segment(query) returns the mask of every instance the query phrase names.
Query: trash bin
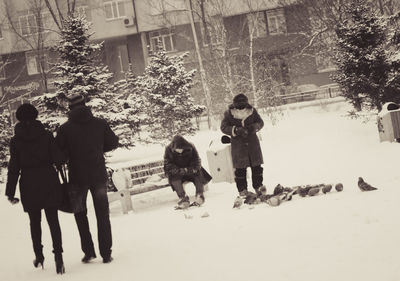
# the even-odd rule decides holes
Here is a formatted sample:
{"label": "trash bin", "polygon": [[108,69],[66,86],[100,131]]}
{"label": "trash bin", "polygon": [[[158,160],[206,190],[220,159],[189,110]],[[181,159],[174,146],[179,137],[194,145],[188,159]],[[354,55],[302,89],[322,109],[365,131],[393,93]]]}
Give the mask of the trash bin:
{"label": "trash bin", "polygon": [[212,142],[209,148],[206,153],[208,162],[208,167],[214,183],[223,182],[234,183],[234,172],[231,154],[231,144],[223,144],[219,142]]}
{"label": "trash bin", "polygon": [[395,141],[400,140],[400,107],[398,104],[390,102],[391,103],[385,103],[382,108],[378,115],[377,120],[380,142],[387,141],[391,142]]}

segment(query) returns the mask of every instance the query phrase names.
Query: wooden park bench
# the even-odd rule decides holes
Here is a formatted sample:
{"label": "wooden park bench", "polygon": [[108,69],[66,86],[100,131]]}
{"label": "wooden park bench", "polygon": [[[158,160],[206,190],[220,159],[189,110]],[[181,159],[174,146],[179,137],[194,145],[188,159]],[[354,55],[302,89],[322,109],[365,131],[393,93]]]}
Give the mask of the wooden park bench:
{"label": "wooden park bench", "polygon": [[[107,192],[109,202],[120,201],[123,213],[126,214],[131,210],[133,210],[131,196],[134,195],[156,190],[170,186],[164,172],[164,161],[159,159],[155,159],[151,160],[147,160],[146,162],[136,163],[132,165],[115,168],[112,179],[118,190],[115,192]],[[203,188],[207,191],[207,185]]]}

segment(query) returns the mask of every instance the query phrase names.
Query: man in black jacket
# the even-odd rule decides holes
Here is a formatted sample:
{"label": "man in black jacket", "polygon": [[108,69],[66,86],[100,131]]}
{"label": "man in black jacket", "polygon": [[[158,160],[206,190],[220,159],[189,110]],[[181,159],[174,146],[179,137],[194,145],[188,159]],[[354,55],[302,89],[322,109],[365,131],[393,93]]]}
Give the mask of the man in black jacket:
{"label": "man in black jacket", "polygon": [[[79,185],[83,193],[84,204],[86,204],[87,193],[90,190],[93,200],[97,220],[99,249],[104,263],[108,263],[112,261],[111,253],[112,241],[111,226],[109,216],[109,205],[107,195],[107,174],[105,164],[104,153],[115,149],[118,145],[118,138],[113,132],[106,121],[102,119],[94,117],[91,111],[85,104],[85,98],[80,95],[76,95],[69,100],[68,122],[61,125],[57,133],[56,140],[59,147],[67,152],[68,160],[69,182]],[[85,255],[82,259],[82,263],[87,263],[96,257],[94,246],[89,227],[87,215],[87,210],[75,214],[75,218],[78,228],[81,240],[81,247]]]}

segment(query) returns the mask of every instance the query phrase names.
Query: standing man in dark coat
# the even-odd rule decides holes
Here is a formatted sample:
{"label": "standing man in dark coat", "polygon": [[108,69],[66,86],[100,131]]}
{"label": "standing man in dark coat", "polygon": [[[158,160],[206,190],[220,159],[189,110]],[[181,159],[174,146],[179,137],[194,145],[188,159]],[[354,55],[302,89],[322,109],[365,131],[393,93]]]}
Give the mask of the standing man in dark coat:
{"label": "standing man in dark coat", "polygon": [[260,164],[263,164],[263,158],[259,140],[256,134],[264,125],[263,121],[255,108],[248,103],[248,98],[243,94],[239,94],[234,97],[233,102],[224,114],[224,117],[221,123],[221,131],[225,134],[231,136],[231,149],[233,166],[235,169],[235,181],[240,195],[243,196],[247,194],[247,184],[246,173],[247,167],[251,167],[252,173],[252,185],[258,195],[260,193],[260,189],[263,185],[263,169]]}
{"label": "standing man in dark coat", "polygon": [[56,171],[54,165],[61,165],[64,160],[55,143],[53,135],[45,129],[42,123],[37,120],[38,112],[34,106],[30,104],[23,104],[16,110],[16,116],[19,121],[15,127],[15,134],[12,138],[10,144],[10,159],[8,167],[8,173],[6,189],[6,195],[12,204],[18,203],[19,199],[15,198],[16,186],[19,177],[20,195],[24,211],[29,214],[31,235],[35,255],[34,266],[36,267],[43,266],[44,261],[44,257],[42,249],[41,210],[44,209],[47,221],[50,229],[53,245],[53,252],[55,256],[56,266],[56,270],[59,275],[65,272],[62,255],[63,250],[61,232],[58,217],[58,207],[60,207],[62,197],[60,182]]}
{"label": "standing man in dark coat", "polygon": [[199,206],[203,204],[205,199],[204,196],[204,186],[211,180],[211,176],[207,172],[201,165],[201,160],[195,146],[179,135],[176,135],[168,146],[166,147],[164,157],[164,170],[171,186],[180,199],[178,203],[178,208],[183,209],[187,208],[190,204],[189,199],[183,187],[184,181],[189,181],[194,183],[196,190],[196,196],[194,204]]}
{"label": "standing man in dark coat", "polygon": [[[79,185],[83,194],[84,204],[86,204],[87,193],[90,190],[93,200],[97,220],[99,249],[104,263],[108,263],[112,261],[111,253],[112,241],[111,225],[109,215],[109,205],[107,195],[107,173],[105,165],[104,153],[115,149],[118,145],[118,138],[113,132],[106,121],[102,119],[94,117],[91,111],[85,104],[85,98],[81,95],[76,95],[70,99],[69,104],[68,121],[61,125],[57,133],[56,140],[59,147],[67,153],[68,157],[69,182]],[[82,263],[87,263],[96,257],[94,246],[88,223],[87,210],[75,214],[75,218],[78,228],[81,240],[81,248],[85,255],[82,259]]]}

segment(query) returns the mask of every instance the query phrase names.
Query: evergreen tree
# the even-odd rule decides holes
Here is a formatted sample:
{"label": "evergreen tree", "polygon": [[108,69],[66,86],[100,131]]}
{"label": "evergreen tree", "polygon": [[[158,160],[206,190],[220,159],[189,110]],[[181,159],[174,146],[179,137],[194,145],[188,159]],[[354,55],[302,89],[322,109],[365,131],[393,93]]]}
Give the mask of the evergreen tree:
{"label": "evergreen tree", "polygon": [[350,17],[337,27],[336,31],[338,38],[336,60],[337,58],[338,73],[334,77],[335,81],[340,85],[344,97],[352,103],[356,110],[361,110],[362,106],[366,106],[371,108],[381,109],[383,103],[390,101],[393,97],[389,93],[389,86],[388,79],[392,70],[387,58],[384,46],[386,38],[384,22],[375,15],[370,8],[367,0],[353,0],[347,11]]}
{"label": "evergreen tree", "polygon": [[95,44],[90,42],[90,36],[89,31],[90,25],[85,19],[83,15],[73,14],[66,17],[60,35],[60,40],[54,49],[58,52],[61,61],[55,65],[54,72],[56,79],[55,84],[57,91],[53,94],[46,94],[37,98],[35,102],[44,114],[42,118],[43,123],[49,128],[53,130],[57,128],[61,123],[67,111],[68,97],[77,94],[84,95],[88,101],[95,97],[100,98],[108,88],[109,84],[108,81],[112,76],[108,69],[100,60],[98,56],[102,48],[102,44]]}
{"label": "evergreen tree", "polygon": [[120,139],[120,145],[126,148],[132,147],[134,143],[138,140],[139,133],[142,125],[146,123],[146,117],[143,112],[145,105],[144,97],[138,93],[136,82],[136,77],[131,69],[126,72],[125,79],[116,82],[110,90],[112,92],[106,92],[99,98],[94,99],[88,104],[97,111],[99,116],[108,120],[111,126]]}
{"label": "evergreen tree", "polygon": [[193,134],[196,129],[193,119],[201,114],[205,110],[204,106],[194,104],[194,102],[189,92],[190,89],[193,85],[193,78],[196,70],[186,71],[184,67],[184,57],[188,54],[184,54],[177,56],[167,56],[164,50],[156,53],[145,70],[144,75],[137,78],[137,86],[140,93],[146,97],[147,107],[146,113],[150,121],[149,126],[152,139],[159,141],[171,139],[175,134]]}

